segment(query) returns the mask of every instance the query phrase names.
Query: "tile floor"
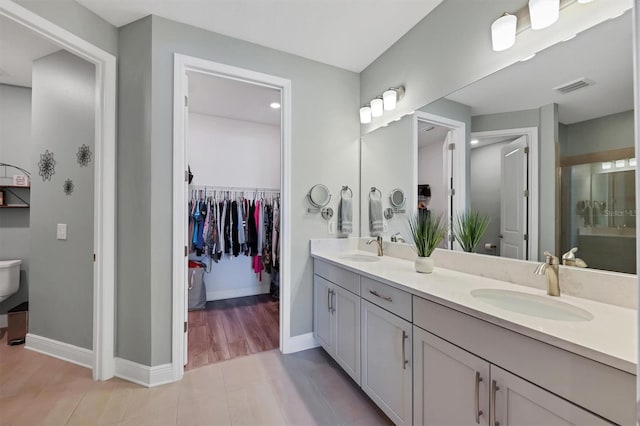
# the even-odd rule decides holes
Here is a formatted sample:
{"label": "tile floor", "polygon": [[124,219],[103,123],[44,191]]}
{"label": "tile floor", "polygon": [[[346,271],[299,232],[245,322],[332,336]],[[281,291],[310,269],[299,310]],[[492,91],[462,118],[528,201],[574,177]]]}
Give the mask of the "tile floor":
{"label": "tile floor", "polygon": [[7,346],[5,330],[0,330],[0,425],[199,425],[391,425],[389,421],[360,390],[321,349],[314,349],[285,356],[274,350],[221,362],[188,371],[180,382],[149,389],[118,379],[101,382],[92,381],[90,370],[25,349],[21,346]]}

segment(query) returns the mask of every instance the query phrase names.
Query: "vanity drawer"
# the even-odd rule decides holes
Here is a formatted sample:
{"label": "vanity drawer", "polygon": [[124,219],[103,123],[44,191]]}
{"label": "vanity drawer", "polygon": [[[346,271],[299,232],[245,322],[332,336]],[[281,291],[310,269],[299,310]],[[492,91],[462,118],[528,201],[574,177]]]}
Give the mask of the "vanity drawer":
{"label": "vanity drawer", "polygon": [[411,294],[402,290],[397,289],[381,282],[370,279],[366,277],[361,277],[361,289],[363,298],[411,322],[412,320],[412,307]]}
{"label": "vanity drawer", "polygon": [[339,267],[334,266],[326,262],[315,259],[314,262],[314,274],[318,275],[335,284],[340,286],[353,293],[359,296],[360,294],[360,276],[355,273]]}

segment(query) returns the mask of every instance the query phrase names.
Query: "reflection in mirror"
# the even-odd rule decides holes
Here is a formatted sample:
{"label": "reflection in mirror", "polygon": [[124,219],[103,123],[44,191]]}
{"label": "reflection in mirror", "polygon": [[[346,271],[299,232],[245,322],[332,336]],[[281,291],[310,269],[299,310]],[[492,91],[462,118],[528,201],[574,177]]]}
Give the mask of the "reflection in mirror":
{"label": "reflection in mirror", "polygon": [[309,202],[313,207],[317,209],[321,208],[325,206],[329,203],[331,197],[329,189],[325,185],[321,184],[315,184],[309,191],[307,195]]}
{"label": "reflection in mirror", "polygon": [[470,133],[467,147],[469,208],[491,215],[491,223],[476,252],[523,259],[536,260],[545,249],[559,256],[577,246],[577,257],[582,258],[590,268],[635,273],[635,156],[634,152],[632,36],[631,13],[620,16],[601,23],[571,39],[539,52],[535,58],[517,63],[456,92],[421,110],[430,111],[438,102],[447,101],[451,105],[469,108]]}

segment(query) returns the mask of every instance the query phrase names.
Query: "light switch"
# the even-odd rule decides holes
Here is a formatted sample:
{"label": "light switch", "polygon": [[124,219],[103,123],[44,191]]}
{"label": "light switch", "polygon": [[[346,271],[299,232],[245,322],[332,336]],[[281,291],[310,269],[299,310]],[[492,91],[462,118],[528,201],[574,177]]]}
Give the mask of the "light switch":
{"label": "light switch", "polygon": [[67,224],[57,224],[57,239],[60,240],[66,240],[67,238]]}

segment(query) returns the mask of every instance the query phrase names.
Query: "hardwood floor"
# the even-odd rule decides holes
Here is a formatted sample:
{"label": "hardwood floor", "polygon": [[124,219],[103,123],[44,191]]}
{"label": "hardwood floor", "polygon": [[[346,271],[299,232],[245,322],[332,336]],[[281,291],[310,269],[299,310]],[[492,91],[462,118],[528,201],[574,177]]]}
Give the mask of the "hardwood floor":
{"label": "hardwood floor", "polygon": [[225,360],[266,351],[279,347],[279,301],[268,295],[260,295],[208,302],[205,310],[191,311],[188,315],[188,359],[187,370]]}
{"label": "hardwood floor", "polygon": [[392,424],[389,420],[325,352],[318,348],[287,355],[272,350],[213,364],[186,373],[181,381],[149,389],[116,378],[101,382],[92,380],[90,370],[19,346],[7,346],[6,329],[0,329],[0,426],[75,425],[147,425],[151,426],[266,425],[348,425],[387,426]]}

